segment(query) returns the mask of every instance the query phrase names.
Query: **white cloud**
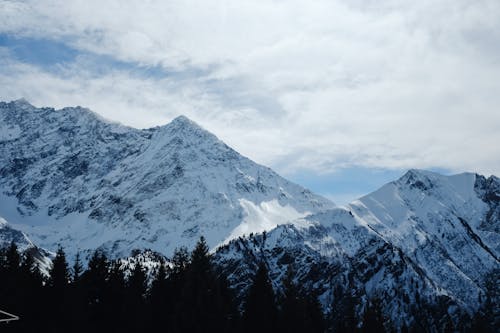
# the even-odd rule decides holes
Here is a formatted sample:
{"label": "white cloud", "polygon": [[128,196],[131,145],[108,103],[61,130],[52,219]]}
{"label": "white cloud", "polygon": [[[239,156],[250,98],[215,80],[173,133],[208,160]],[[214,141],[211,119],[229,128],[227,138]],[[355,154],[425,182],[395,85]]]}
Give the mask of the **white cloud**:
{"label": "white cloud", "polygon": [[[435,167],[500,174],[500,158],[496,144],[500,139],[498,106],[500,98],[500,3],[494,0],[392,1],[217,1],[54,1],[0,2],[0,32],[20,36],[50,39],[64,42],[80,50],[104,55],[145,66],[160,66],[177,74],[159,78],[138,76],[130,69],[114,69],[97,75],[90,64],[81,59],[71,64],[66,64],[56,73],[5,57],[0,71],[1,99],[25,96],[36,104],[60,106],[78,104],[89,107],[109,118],[140,127],[162,124],[181,112],[198,121],[244,154],[286,173],[301,169],[329,172],[340,167],[357,166],[386,168]],[[198,70],[204,74],[183,76],[178,73]]]}

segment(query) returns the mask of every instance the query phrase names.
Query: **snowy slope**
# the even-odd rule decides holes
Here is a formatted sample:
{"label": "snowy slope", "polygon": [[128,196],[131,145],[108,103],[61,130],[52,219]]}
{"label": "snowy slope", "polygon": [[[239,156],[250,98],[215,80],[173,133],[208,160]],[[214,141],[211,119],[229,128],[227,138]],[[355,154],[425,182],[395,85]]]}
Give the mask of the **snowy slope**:
{"label": "snowy slope", "polygon": [[[297,278],[303,288],[316,291],[320,296],[326,310],[334,311],[337,305],[354,297],[359,298],[357,311],[361,315],[366,299],[376,297],[380,299],[385,313],[398,326],[420,322],[439,331],[441,321],[449,314],[457,322],[477,309],[485,299],[485,277],[500,266],[498,259],[500,180],[493,176],[489,178],[469,173],[447,176],[420,170],[411,170],[400,179],[346,206],[320,212],[299,219],[268,232],[265,237],[259,236],[235,240],[218,252],[217,260],[229,275],[232,283],[241,291],[248,282],[258,262],[264,260],[269,266],[275,287],[279,290],[280,280],[290,264],[297,273]],[[432,305],[434,309],[428,314],[429,307],[422,304]]]}
{"label": "snowy slope", "polygon": [[336,207],[329,201],[306,190],[242,156],[187,118],[180,116],[165,126],[139,130],[106,121],[90,111],[79,107],[61,109],[35,108],[24,100],[0,104],[0,215],[10,223],[0,220],[0,242],[6,243],[13,239],[23,244],[33,244],[53,251],[61,243],[72,256],[78,250],[88,253],[100,247],[116,258],[127,258],[133,249],[152,249],[122,260],[128,264],[140,260],[155,268],[157,253],[169,256],[175,248],[183,245],[191,247],[202,234],[214,250],[221,245],[214,259],[228,275],[233,288],[243,295],[257,265],[263,259],[268,265],[275,288],[279,291],[280,281],[289,265],[294,268],[301,288],[318,293],[326,311],[335,311],[336,305],[355,301],[358,316],[363,312],[368,299],[375,297],[381,300],[384,312],[395,325],[418,323],[439,332],[448,315],[457,322],[476,310],[485,299],[485,277],[500,266],[500,181],[495,175],[488,178],[471,173],[448,176],[421,170],[410,170],[402,177],[344,207]]}
{"label": "snowy slope", "polygon": [[30,240],[26,234],[14,228],[4,219],[0,216],[0,249],[4,249],[10,246],[13,241],[16,244],[17,248],[20,253],[29,253],[32,255],[35,262],[38,266],[41,272],[47,276],[54,254],[44,249],[40,248]]}
{"label": "snowy slope", "polygon": [[0,214],[24,232],[40,246],[53,250],[59,243],[72,253],[79,249],[85,251],[103,248],[116,257],[128,256],[134,248],[149,248],[169,256],[176,247],[184,245],[191,247],[201,234],[205,236],[210,246],[222,244],[244,233],[267,230],[277,225],[333,206],[331,202],[281,177],[268,168],[259,165],[242,156],[186,117],[181,116],[164,126],[142,130],[134,129],[106,121],[90,111],[79,107],[56,110],[49,108],[36,108],[23,100],[0,104],[0,128],[7,129],[0,138]]}
{"label": "snowy slope", "polygon": [[7,248],[13,241],[20,251],[24,251],[35,246],[31,240],[22,232],[13,228],[8,224],[6,220],[0,217],[0,249]]}
{"label": "snowy slope", "polygon": [[385,239],[403,250],[406,254],[417,262],[432,279],[439,282],[441,287],[449,291],[461,301],[471,303],[471,300],[477,300],[481,291],[481,282],[486,273],[499,266],[499,254],[497,250],[500,234],[486,230],[481,225],[486,219],[491,206],[481,198],[481,194],[477,192],[476,181],[484,178],[471,173],[467,173],[451,176],[444,176],[431,172],[411,170],[399,180],[388,184],[377,191],[360,199],[349,206],[354,215],[365,222]]}

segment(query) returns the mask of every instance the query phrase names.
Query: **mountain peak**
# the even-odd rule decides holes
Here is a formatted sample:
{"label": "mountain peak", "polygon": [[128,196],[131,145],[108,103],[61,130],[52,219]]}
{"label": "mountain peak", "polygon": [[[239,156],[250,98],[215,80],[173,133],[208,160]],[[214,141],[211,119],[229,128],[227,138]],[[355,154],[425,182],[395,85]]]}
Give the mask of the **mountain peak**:
{"label": "mountain peak", "polygon": [[176,117],[172,120],[172,123],[178,123],[189,124],[194,123],[193,121],[186,116],[184,115],[180,115]]}
{"label": "mountain peak", "polygon": [[[142,130],[125,127],[108,126],[87,109],[79,107],[59,109],[35,108],[39,113],[21,112],[12,104],[5,113],[9,117],[0,117],[0,121],[14,126],[19,125],[31,135],[16,135],[17,140],[10,139],[2,142],[0,189],[0,196],[7,192],[17,203],[18,210],[6,210],[5,205],[0,205],[0,215],[17,225],[23,225],[28,235],[41,246],[53,249],[59,243],[74,252],[75,240],[82,251],[90,251],[98,247],[106,250],[114,257],[125,255],[135,248],[149,248],[169,256],[177,246],[193,246],[200,235],[204,235],[209,245],[214,246],[226,240],[235,232],[269,219],[277,211],[284,216],[295,216],[332,207],[330,202],[281,177],[268,168],[257,164],[239,154],[209,132],[185,116],[180,116],[163,126]],[[17,183],[23,183],[22,188],[12,188]]]}
{"label": "mountain peak", "polygon": [[206,144],[210,142],[217,142],[222,144],[218,138],[213,134],[185,116],[184,115],[180,115],[167,124],[156,128],[158,130],[157,135],[167,138],[169,142],[173,138],[181,138],[190,142],[197,142]]}
{"label": "mountain peak", "polygon": [[401,177],[394,183],[400,186],[414,188],[421,190],[427,190],[434,187],[435,178],[439,176],[438,174],[429,171],[417,169],[410,169]]}
{"label": "mountain peak", "polygon": [[170,122],[167,126],[170,126],[178,128],[189,128],[202,129],[201,126],[187,117],[183,115],[179,115]]}
{"label": "mountain peak", "polygon": [[410,169],[400,178],[418,177],[416,178],[425,177],[430,177],[440,175],[431,171],[421,169],[417,169],[413,168],[414,169]]}
{"label": "mountain peak", "polygon": [[9,103],[12,104],[18,108],[25,109],[31,109],[36,108],[24,98],[19,98],[21,99],[14,100]]}

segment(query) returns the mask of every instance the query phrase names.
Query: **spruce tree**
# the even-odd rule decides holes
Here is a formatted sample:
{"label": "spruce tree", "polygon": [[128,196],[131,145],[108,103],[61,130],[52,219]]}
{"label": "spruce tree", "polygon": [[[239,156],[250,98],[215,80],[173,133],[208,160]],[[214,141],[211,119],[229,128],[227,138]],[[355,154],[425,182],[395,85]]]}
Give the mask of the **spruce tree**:
{"label": "spruce tree", "polygon": [[488,322],[489,327],[493,330],[498,330],[500,326],[500,268],[494,268],[493,270],[486,274],[484,284],[486,291],[486,298],[483,309],[484,309],[485,320]]}
{"label": "spruce tree", "polygon": [[282,282],[283,288],[283,294],[281,298],[279,322],[279,331],[288,333],[303,332],[320,333],[324,331],[324,320],[322,310],[317,298],[313,293],[309,294],[301,293],[294,281],[294,274],[290,265]]}
{"label": "spruce tree", "polygon": [[362,332],[381,333],[385,332],[384,323],[384,318],[382,312],[381,301],[376,297],[369,300],[363,317],[363,321]]}
{"label": "spruce tree", "polygon": [[0,285],[0,300],[4,308],[9,309],[10,312],[17,314],[21,314],[24,310],[23,305],[19,300],[18,289],[20,288],[19,283],[22,279],[21,272],[21,257],[16,244],[12,241],[7,249],[4,250],[3,268],[1,273],[2,285]]}
{"label": "spruce tree", "polygon": [[252,284],[249,289],[244,306],[243,325],[246,332],[275,332],[277,316],[277,309],[275,301],[275,296],[268,274],[267,268],[264,262],[261,262],[255,276]]}
{"label": "spruce tree", "polygon": [[170,275],[176,275],[183,274],[186,270],[189,264],[190,264],[190,260],[188,251],[186,247],[182,247],[175,249],[172,259],[172,266],[171,270]]}
{"label": "spruce tree", "polygon": [[166,292],[168,295],[168,302],[167,302],[164,310],[166,319],[168,323],[169,331],[176,332],[180,330],[180,324],[181,318],[178,314],[180,310],[183,300],[182,300],[186,282],[187,271],[190,263],[190,257],[186,247],[176,248],[172,260],[172,266],[168,268],[168,276],[166,280]]}
{"label": "spruce tree", "polygon": [[81,262],[80,256],[80,252],[78,251],[75,257],[75,260],[72,269],[72,279],[71,279],[73,283],[78,283],[80,280],[83,270],[83,266]]}
{"label": "spruce tree", "polygon": [[300,296],[299,292],[296,285],[293,280],[294,276],[291,266],[289,266],[282,282],[283,290],[283,294],[281,298],[281,309],[279,319],[279,331],[284,332],[293,333],[297,332],[298,333],[306,331],[305,323],[306,319],[305,302]]}
{"label": "spruce tree", "polygon": [[84,293],[85,305],[87,312],[87,330],[98,330],[102,329],[102,324],[110,319],[106,312],[108,299],[107,298],[108,294],[106,289],[109,275],[109,263],[104,253],[98,250],[96,250],[90,259],[88,264],[88,268],[81,277],[82,292]]}
{"label": "spruce tree", "polygon": [[210,312],[213,311],[213,303],[211,297],[214,287],[214,283],[211,268],[211,259],[208,246],[205,241],[204,237],[201,237],[191,254],[190,263],[186,271],[185,279],[182,290],[181,297],[178,307],[175,311],[179,319],[177,331],[186,332],[203,332],[208,330],[212,331],[211,324],[212,320]]}
{"label": "spruce tree", "polygon": [[11,276],[13,276],[17,275],[21,262],[21,257],[18,251],[18,248],[16,244],[12,241],[10,245],[7,249],[5,255],[5,266],[7,273],[11,274]]}
{"label": "spruce tree", "polygon": [[39,323],[44,321],[47,316],[43,313],[46,306],[46,301],[44,295],[42,293],[43,277],[35,260],[34,255],[35,249],[29,249],[24,253],[20,268],[20,279],[17,283],[17,296],[23,309],[19,314],[22,316],[22,320],[19,324],[23,327],[18,330],[20,331],[31,332],[37,330],[37,326]]}
{"label": "spruce tree", "polygon": [[107,326],[109,331],[125,331],[135,329],[135,320],[144,320],[144,318],[137,318],[138,314],[136,313],[137,309],[131,309],[130,304],[131,302],[127,299],[129,295],[124,271],[119,260],[118,260],[111,263],[106,287],[105,304],[105,309],[104,311],[107,315]]}
{"label": "spruce tree", "polygon": [[339,286],[340,295],[339,293],[335,299],[335,301],[332,305],[331,322],[330,326],[334,328],[334,332],[341,332],[352,333],[358,331],[357,326],[356,303],[357,305],[360,301],[359,297],[354,296],[349,293],[344,293]]}
{"label": "spruce tree", "polygon": [[170,307],[168,302],[170,301],[168,292],[167,287],[167,271],[164,264],[160,263],[155,272],[154,280],[152,281],[148,299],[149,306],[151,310],[151,329],[159,329],[168,325],[168,321],[167,312]]}
{"label": "spruce tree", "polygon": [[233,304],[232,294],[229,290],[227,282],[223,276],[217,276],[215,270],[209,250],[204,238],[201,237],[191,254],[189,263],[185,269],[182,268],[186,261],[185,256],[183,252],[177,252],[178,267],[174,269],[173,278],[169,277],[167,280],[167,285],[170,291],[172,281],[181,287],[181,293],[177,303],[172,313],[173,323],[172,331],[177,332],[233,332],[236,315],[236,310]]}
{"label": "spruce tree", "polygon": [[68,267],[68,265],[64,251],[60,246],[56,253],[54,260],[52,261],[52,265],[49,271],[49,286],[53,288],[55,292],[60,293],[66,288],[70,279],[70,273]]}
{"label": "spruce tree", "polygon": [[29,250],[24,254],[22,262],[20,266],[20,273],[22,277],[23,283],[29,289],[38,289],[42,286],[43,278],[37,263],[36,262],[32,251]]}
{"label": "spruce tree", "polygon": [[60,246],[56,253],[56,255],[52,262],[52,266],[49,271],[49,277],[48,281],[49,293],[48,297],[50,306],[54,312],[50,317],[49,322],[55,332],[65,332],[69,320],[68,315],[70,310],[68,306],[69,297],[67,297],[70,274],[64,251]]}
{"label": "spruce tree", "polygon": [[312,333],[320,333],[324,332],[326,327],[325,323],[325,319],[323,313],[321,305],[317,297],[313,292],[309,295],[305,296],[305,323],[306,331]]}
{"label": "spruce tree", "polygon": [[88,316],[86,298],[86,292],[84,287],[82,284],[82,276],[84,272],[80,257],[80,252],[77,252],[71,271],[71,283],[69,287],[69,294],[71,314],[70,313],[71,331],[76,332],[86,332],[86,325],[88,322]]}
{"label": "spruce tree", "polygon": [[127,281],[127,287],[129,291],[130,295],[129,296],[133,298],[138,302],[142,302],[146,292],[147,284],[146,278],[146,273],[141,263],[140,262],[136,262],[132,271]]}
{"label": "spruce tree", "polygon": [[145,271],[140,262],[137,261],[126,283],[126,297],[127,311],[126,313],[130,328],[134,331],[140,331],[144,322],[149,322],[145,318],[147,313],[145,310],[145,301],[144,297],[146,293],[147,283],[147,279]]}

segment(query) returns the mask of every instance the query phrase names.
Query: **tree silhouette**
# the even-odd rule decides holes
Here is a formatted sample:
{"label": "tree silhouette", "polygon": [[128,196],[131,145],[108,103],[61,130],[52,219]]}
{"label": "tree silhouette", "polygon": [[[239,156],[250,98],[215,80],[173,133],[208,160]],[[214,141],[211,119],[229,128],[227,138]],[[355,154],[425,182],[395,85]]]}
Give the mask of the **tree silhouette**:
{"label": "tree silhouette", "polygon": [[64,250],[60,247],[59,247],[53,260],[52,265],[49,271],[48,288],[50,307],[59,315],[55,316],[50,316],[50,323],[55,332],[65,332],[69,323],[68,315],[70,311],[69,307],[68,286],[70,278],[70,274]]}
{"label": "tree silhouette", "polygon": [[151,324],[152,328],[157,329],[163,327],[167,327],[168,323],[167,311],[172,308],[169,305],[169,299],[167,279],[167,271],[164,264],[160,263],[156,270],[155,274],[154,279],[151,284],[151,287],[149,293],[149,306],[151,310]]}
{"label": "tree silhouette", "polygon": [[384,319],[382,313],[381,301],[376,297],[369,300],[363,317],[363,321],[362,332],[366,332],[381,333],[385,332],[384,323]]}
{"label": "tree silhouette", "polygon": [[187,269],[184,284],[182,290],[182,295],[177,312],[179,319],[179,329],[183,332],[202,332],[210,330],[209,326],[212,322],[209,314],[211,305],[213,306],[211,294],[213,291],[213,278],[211,268],[211,258],[209,253],[209,249],[203,237],[201,237],[191,254],[190,263]]}
{"label": "tree silhouette", "polygon": [[243,323],[244,327],[247,332],[274,332],[276,328],[277,314],[277,309],[275,301],[275,295],[270,281],[268,275],[268,271],[264,262],[260,263],[252,284],[249,289],[245,303],[245,307],[243,317]]}
{"label": "tree silhouette", "polygon": [[70,273],[68,267],[68,265],[64,251],[60,246],[56,253],[54,260],[52,261],[52,265],[49,271],[49,278],[48,283],[50,287],[52,287],[55,293],[62,293],[66,288],[69,282],[70,278]]}
{"label": "tree silhouette", "polygon": [[289,266],[282,282],[283,288],[283,294],[281,298],[281,308],[279,322],[280,331],[292,333],[299,332],[303,332],[307,329],[305,326],[305,300],[301,298],[296,285],[293,280],[294,276],[291,266]]}
{"label": "tree silhouette", "polygon": [[145,310],[145,297],[147,285],[147,279],[145,271],[140,262],[136,261],[133,269],[127,281],[126,286],[127,322],[128,320],[129,328],[136,332],[140,331],[144,324],[147,312]]}
{"label": "tree silhouette", "polygon": [[71,279],[73,283],[78,283],[80,280],[83,270],[83,266],[81,262],[80,253],[81,252],[77,252],[74,263],[72,269],[72,279]]}
{"label": "tree silhouette", "polygon": [[81,283],[84,294],[85,308],[86,308],[89,330],[97,330],[102,328],[102,323],[106,323],[109,319],[109,318],[106,312],[108,300],[107,286],[107,282],[109,275],[109,263],[103,252],[97,250],[93,254],[89,261],[87,270],[82,275]]}
{"label": "tree silhouette", "polygon": [[294,281],[294,274],[291,266],[289,265],[283,281],[282,279],[283,290],[283,294],[281,298],[279,316],[279,331],[288,333],[303,332],[319,333],[324,331],[324,320],[320,304],[314,294],[302,294]]}

